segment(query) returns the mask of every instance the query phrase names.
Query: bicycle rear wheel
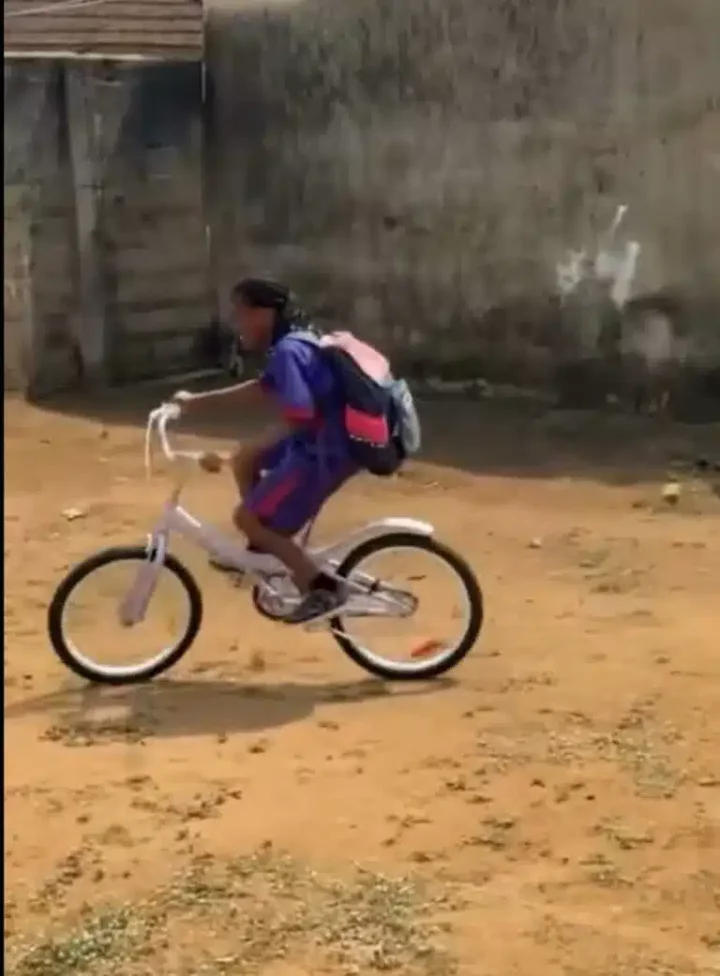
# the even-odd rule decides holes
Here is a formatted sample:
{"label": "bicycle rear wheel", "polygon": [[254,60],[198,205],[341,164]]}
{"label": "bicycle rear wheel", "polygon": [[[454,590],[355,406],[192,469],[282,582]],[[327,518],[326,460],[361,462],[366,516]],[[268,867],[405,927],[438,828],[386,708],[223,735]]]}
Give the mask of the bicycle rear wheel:
{"label": "bicycle rear wheel", "polygon": [[[80,677],[91,682],[113,685],[122,685],[148,681],[174,666],[191,646],[200,628],[202,617],[202,596],[193,576],[174,556],[167,554],[161,566],[152,600],[142,621],[130,627],[122,627],[119,620],[119,605],[142,566],[148,563],[148,554],[145,546],[126,546],[102,550],[74,567],[58,586],[48,609],[48,632],[53,649],[63,664]],[[74,628],[77,623],[82,634],[82,648],[75,640]],[[84,583],[96,585],[96,592],[85,592]],[[105,663],[108,657],[120,658],[122,663]],[[133,653],[135,643],[139,649]]]}
{"label": "bicycle rear wheel", "polygon": [[442,675],[458,665],[474,646],[480,634],[484,617],[483,595],[473,570],[464,559],[451,549],[433,538],[410,533],[394,533],[369,540],[348,554],[336,573],[362,585],[371,597],[386,594],[407,605],[405,616],[349,614],[341,612],[329,621],[331,632],[343,651],[356,663],[371,674],[390,680],[426,680]]}

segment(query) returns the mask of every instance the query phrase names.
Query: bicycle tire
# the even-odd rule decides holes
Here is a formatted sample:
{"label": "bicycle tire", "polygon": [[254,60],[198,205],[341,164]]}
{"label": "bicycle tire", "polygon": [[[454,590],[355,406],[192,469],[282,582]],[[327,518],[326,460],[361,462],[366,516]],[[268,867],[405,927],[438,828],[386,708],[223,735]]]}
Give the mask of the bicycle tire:
{"label": "bicycle tire", "polygon": [[337,575],[347,578],[358,565],[368,557],[384,549],[399,548],[416,548],[430,552],[448,564],[462,582],[468,601],[470,612],[467,627],[461,640],[448,657],[425,664],[419,663],[410,669],[389,663],[381,664],[369,658],[360,646],[354,643],[345,630],[341,613],[329,621],[332,635],[347,656],[367,672],[383,679],[397,681],[413,681],[434,679],[455,668],[468,654],[479,638],[484,621],[484,600],[481,587],[474,572],[466,560],[449,547],[430,536],[424,536],[413,533],[393,533],[371,539],[361,544],[347,555],[337,570]]}
{"label": "bicycle tire", "polygon": [[170,554],[166,554],[163,566],[177,578],[185,590],[189,604],[188,622],[184,634],[162,657],[154,660],[144,668],[138,668],[129,673],[119,674],[116,669],[110,670],[88,665],[87,659],[79,660],[64,634],[63,617],[68,600],[78,584],[98,569],[112,563],[133,560],[143,561],[148,558],[145,546],[118,546],[101,550],[73,567],[60,583],[53,596],[48,609],[47,625],[50,642],[57,656],[64,665],[78,676],[93,683],[118,686],[140,683],[151,680],[175,665],[187,652],[198,634],[203,617],[203,604],[201,592],[192,574],[177,558]]}

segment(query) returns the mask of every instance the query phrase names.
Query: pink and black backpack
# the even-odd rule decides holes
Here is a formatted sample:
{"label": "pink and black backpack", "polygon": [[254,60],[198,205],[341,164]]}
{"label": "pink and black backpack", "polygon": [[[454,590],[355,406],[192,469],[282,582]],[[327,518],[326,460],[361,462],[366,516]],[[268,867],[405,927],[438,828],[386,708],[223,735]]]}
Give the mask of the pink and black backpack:
{"label": "pink and black backpack", "polygon": [[337,378],[339,387],[344,391],[343,416],[351,455],[360,467],[378,476],[387,476],[396,472],[405,459],[419,450],[421,442],[421,428],[413,397],[408,385],[404,380],[394,378],[388,361],[380,352],[347,332],[337,332],[321,335],[305,330],[293,330],[292,337],[312,345],[322,353]]}

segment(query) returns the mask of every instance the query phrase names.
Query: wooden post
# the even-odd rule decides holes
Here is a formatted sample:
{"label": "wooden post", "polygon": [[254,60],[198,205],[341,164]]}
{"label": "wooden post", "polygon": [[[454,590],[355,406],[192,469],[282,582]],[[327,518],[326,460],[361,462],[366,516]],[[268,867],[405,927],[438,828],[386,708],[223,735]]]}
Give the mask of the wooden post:
{"label": "wooden post", "polygon": [[23,187],[5,187],[4,289],[4,390],[21,392],[26,397],[32,396],[41,353],[39,339],[35,325],[33,302],[28,205],[25,199],[30,193]]}
{"label": "wooden post", "polygon": [[227,303],[223,276],[226,270],[223,265],[221,245],[223,225],[220,218],[222,194],[221,184],[223,177],[219,164],[218,117],[219,110],[218,97],[213,71],[213,63],[208,57],[208,50],[212,51],[212,46],[208,45],[207,13],[205,13],[204,56],[200,69],[201,87],[201,178],[206,227],[207,255],[211,288],[214,300],[214,320],[220,323],[222,312]]}
{"label": "wooden post", "polygon": [[6,60],[4,66],[5,99],[4,202],[4,386],[28,396],[33,395],[43,365],[44,339],[42,323],[35,317],[32,242],[31,228],[37,204],[37,188],[42,172],[42,151],[38,147],[53,106],[50,102],[52,71],[46,64],[20,63]]}
{"label": "wooden post", "polygon": [[94,69],[92,64],[65,64],[65,89],[66,113],[74,189],[79,275],[79,311],[76,336],[81,357],[84,382],[90,385],[105,385],[108,379],[108,330],[101,248],[97,233],[100,196],[102,191],[100,162],[98,158],[99,142],[97,131],[99,121],[90,96]]}

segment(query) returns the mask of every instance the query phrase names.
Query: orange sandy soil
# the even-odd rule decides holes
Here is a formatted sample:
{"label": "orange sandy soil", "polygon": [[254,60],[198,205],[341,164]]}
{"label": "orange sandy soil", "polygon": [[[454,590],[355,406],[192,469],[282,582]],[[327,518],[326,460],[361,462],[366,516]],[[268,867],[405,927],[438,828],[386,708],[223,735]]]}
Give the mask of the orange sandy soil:
{"label": "orange sandy soil", "polygon": [[[50,409],[5,402],[5,654],[6,972],[17,976],[250,974],[254,976],[339,976],[391,971],[406,976],[704,976],[720,972],[720,502],[712,485],[683,472],[681,462],[717,440],[718,429],[682,430],[653,423],[454,403],[428,404],[429,458],[390,482],[361,477],[328,505],[320,531],[328,535],[371,518],[395,513],[425,518],[474,565],[485,590],[488,616],[480,643],[450,679],[416,686],[385,686],[361,673],[326,636],[292,631],[256,617],[245,594],[208,570],[204,557],[180,543],[177,552],[196,574],[205,598],[205,624],[193,649],[167,677],[141,687],[92,690],[62,668],[49,649],[45,612],[54,588],[69,565],[104,545],[142,541],[163,496],[163,481],[145,482],[141,470],[142,415],[153,393],[89,404],[59,403]],[[233,500],[226,478],[196,477],[187,492],[191,507],[221,523]],[[112,615],[98,612],[92,633],[111,650],[120,639]],[[664,505],[660,490],[674,464],[684,489],[676,507]],[[219,428],[202,443],[226,443]]]}

